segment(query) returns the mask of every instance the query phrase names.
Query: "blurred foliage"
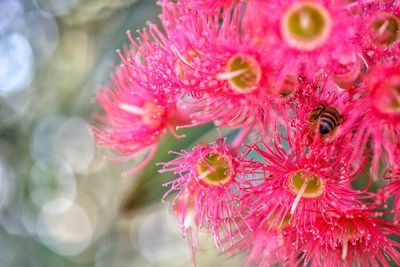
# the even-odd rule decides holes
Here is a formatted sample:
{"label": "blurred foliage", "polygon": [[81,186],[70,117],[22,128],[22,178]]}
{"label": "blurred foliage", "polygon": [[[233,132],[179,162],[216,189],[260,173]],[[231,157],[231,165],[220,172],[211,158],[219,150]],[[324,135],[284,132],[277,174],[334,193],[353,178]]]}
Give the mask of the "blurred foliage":
{"label": "blurred foliage", "polygon": [[[156,22],[160,10],[153,0],[1,0],[0,5],[0,244],[0,267],[16,266],[60,267],[87,266],[105,267],[144,266],[187,266],[191,264],[186,241],[181,239],[179,229],[168,212],[168,205],[159,203],[165,190],[162,185],[169,177],[159,174],[155,163],[170,160],[172,156],[167,151],[189,149],[199,140],[207,142],[217,137],[218,133],[209,125],[181,131],[191,137],[181,140],[177,140],[168,136],[163,139],[158,153],[151,164],[139,176],[122,178],[120,174],[135,165],[139,159],[115,165],[104,160],[105,151],[97,147],[90,132],[90,125],[93,121],[92,114],[99,110],[94,94],[111,78],[113,67],[120,62],[115,51],[128,43],[125,31],[143,28],[148,20]],[[227,261],[211,249],[206,253],[200,251],[199,266],[235,266],[235,260]],[[204,243],[212,246],[210,239]]]}

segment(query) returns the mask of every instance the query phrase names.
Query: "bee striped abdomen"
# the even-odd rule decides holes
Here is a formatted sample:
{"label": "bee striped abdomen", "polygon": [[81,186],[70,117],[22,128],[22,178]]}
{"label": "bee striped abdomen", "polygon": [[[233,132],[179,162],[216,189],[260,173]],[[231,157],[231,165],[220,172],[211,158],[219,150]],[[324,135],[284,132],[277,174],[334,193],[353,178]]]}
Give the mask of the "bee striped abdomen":
{"label": "bee striped abdomen", "polygon": [[319,119],[319,132],[321,135],[325,135],[330,133],[334,131],[341,123],[341,116],[335,109],[329,110],[331,109],[326,109],[321,115]]}

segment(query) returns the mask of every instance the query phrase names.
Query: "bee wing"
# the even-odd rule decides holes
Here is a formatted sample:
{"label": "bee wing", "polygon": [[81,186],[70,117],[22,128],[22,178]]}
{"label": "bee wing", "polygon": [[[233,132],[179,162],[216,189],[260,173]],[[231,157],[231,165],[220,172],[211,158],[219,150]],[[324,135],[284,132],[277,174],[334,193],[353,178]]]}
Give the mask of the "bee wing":
{"label": "bee wing", "polygon": [[309,122],[314,122],[320,117],[320,113],[314,111],[312,112],[311,113],[309,117]]}
{"label": "bee wing", "polygon": [[321,104],[311,112],[309,118],[309,122],[315,122],[321,115],[325,110],[326,109],[324,105],[322,104]]}

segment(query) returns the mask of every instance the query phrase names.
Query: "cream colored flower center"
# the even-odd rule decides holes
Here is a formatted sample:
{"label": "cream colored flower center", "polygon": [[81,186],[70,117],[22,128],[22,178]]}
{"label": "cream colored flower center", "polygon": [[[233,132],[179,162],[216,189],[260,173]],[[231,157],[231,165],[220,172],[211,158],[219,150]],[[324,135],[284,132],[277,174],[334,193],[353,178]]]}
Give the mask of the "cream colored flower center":
{"label": "cream colored flower center", "polygon": [[332,26],[331,17],[327,9],[319,3],[305,1],[295,3],[289,7],[283,15],[281,22],[281,33],[286,42],[291,46],[300,50],[304,50],[309,51],[318,48],[328,37],[331,31]]}
{"label": "cream colored flower center", "polygon": [[223,185],[231,181],[233,177],[233,167],[230,162],[225,156],[214,153],[208,153],[203,159],[198,162],[196,167],[198,175],[198,178],[207,184],[216,186]]}

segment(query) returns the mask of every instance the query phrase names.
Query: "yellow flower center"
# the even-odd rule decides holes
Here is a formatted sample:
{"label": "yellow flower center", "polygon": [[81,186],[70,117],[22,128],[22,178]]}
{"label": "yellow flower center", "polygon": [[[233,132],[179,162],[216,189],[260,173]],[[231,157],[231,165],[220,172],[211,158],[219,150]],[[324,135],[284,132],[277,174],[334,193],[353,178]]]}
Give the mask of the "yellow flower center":
{"label": "yellow flower center", "polygon": [[400,38],[400,21],[398,17],[392,14],[382,13],[373,20],[371,24],[372,31],[371,34],[372,39],[379,45],[389,45],[399,40]]}
{"label": "yellow flower center", "polygon": [[306,1],[304,2],[297,2],[290,6],[283,15],[281,22],[281,33],[286,42],[291,46],[300,50],[304,50],[309,51],[318,48],[328,37],[332,29],[331,17],[327,9],[319,3]]}
{"label": "yellow flower center", "polygon": [[216,186],[223,185],[231,181],[233,177],[233,167],[230,161],[226,157],[226,156],[214,153],[209,153],[202,159],[198,162],[196,167],[198,176],[198,178],[206,183],[206,184]]}
{"label": "yellow flower center", "polygon": [[298,171],[292,175],[289,179],[289,187],[291,191],[295,194],[301,194],[301,198],[316,198],[320,196],[324,191],[324,182],[315,175],[306,171]]}
{"label": "yellow flower center", "polygon": [[232,90],[239,93],[249,93],[258,88],[261,77],[261,68],[257,60],[253,57],[249,55],[239,53],[232,56],[228,61],[226,67],[226,72],[217,74],[217,79],[222,80],[227,80]]}

